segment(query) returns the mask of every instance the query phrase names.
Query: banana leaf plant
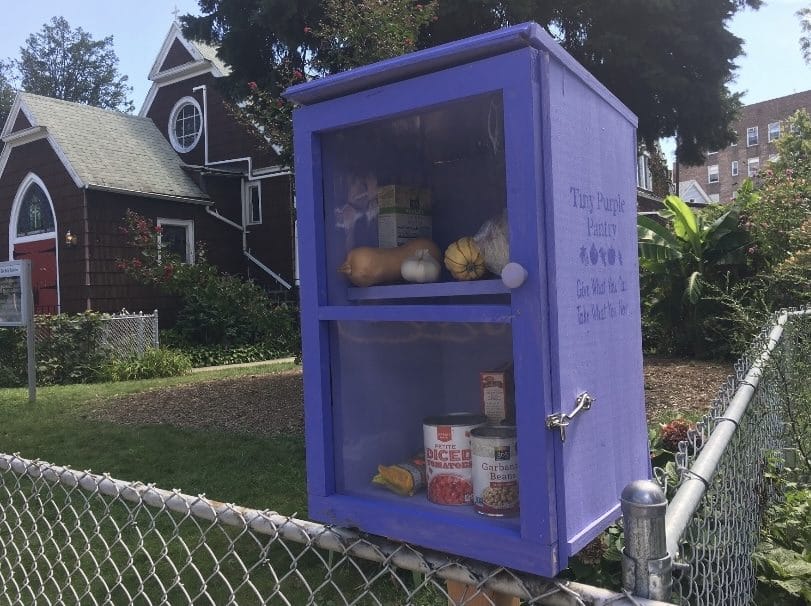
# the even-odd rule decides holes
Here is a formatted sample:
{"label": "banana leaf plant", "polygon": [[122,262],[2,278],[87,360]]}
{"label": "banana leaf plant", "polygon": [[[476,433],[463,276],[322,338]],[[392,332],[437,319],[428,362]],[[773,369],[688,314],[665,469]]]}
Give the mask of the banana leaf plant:
{"label": "banana leaf plant", "polygon": [[671,333],[678,342],[688,344],[694,355],[702,355],[700,327],[704,314],[710,311],[705,293],[707,286],[728,279],[730,274],[744,269],[746,264],[746,250],[750,241],[747,233],[739,224],[740,207],[733,204],[717,218],[710,220],[694,212],[680,197],[669,195],[662,201],[663,207],[658,213],[659,220],[646,216],[638,217],[638,235],[643,294],[649,318],[662,324],[663,333]]}

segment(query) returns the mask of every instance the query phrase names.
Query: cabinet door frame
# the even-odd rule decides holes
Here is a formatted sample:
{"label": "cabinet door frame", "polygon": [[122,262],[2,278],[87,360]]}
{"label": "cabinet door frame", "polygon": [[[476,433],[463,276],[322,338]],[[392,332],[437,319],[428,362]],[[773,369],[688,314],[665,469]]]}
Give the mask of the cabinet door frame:
{"label": "cabinet door frame", "polygon": [[551,412],[550,339],[547,294],[544,192],[549,189],[543,181],[543,130],[549,118],[543,111],[538,76],[544,55],[533,48],[525,48],[297,109],[294,116],[300,242],[311,242],[300,250],[303,361],[306,368],[319,370],[305,373],[305,385],[308,492],[313,497],[328,497],[335,493],[331,405],[329,336],[323,312],[328,309],[321,148],[318,134],[428,108],[482,94],[500,92],[503,96],[507,205],[510,228],[511,260],[521,263],[529,271],[526,283],[511,293],[513,344],[518,433],[522,461],[533,462],[521,470],[521,540],[557,549],[554,446],[543,423]]}

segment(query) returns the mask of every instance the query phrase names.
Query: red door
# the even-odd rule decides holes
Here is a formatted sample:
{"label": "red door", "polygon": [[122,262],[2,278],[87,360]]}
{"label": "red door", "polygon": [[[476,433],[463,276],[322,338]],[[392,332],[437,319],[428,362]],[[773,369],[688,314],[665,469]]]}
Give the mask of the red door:
{"label": "red door", "polygon": [[55,314],[59,312],[58,301],[57,269],[56,258],[56,238],[48,238],[31,242],[15,243],[14,248],[14,259],[19,260],[27,259],[31,261],[32,284],[34,305],[36,314]]}

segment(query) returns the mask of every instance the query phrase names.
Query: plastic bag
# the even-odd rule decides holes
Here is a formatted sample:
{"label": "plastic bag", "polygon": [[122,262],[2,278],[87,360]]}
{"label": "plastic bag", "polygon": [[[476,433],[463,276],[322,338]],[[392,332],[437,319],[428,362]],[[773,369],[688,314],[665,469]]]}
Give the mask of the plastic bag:
{"label": "plastic bag", "polygon": [[487,269],[498,276],[509,261],[509,240],[506,208],[499,217],[487,220],[473,238],[484,256]]}

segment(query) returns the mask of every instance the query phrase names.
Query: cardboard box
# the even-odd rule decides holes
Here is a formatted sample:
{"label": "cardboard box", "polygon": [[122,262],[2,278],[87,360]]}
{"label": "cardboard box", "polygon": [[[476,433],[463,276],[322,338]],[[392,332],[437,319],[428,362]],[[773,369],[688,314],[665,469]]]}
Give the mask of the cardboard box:
{"label": "cardboard box", "polygon": [[514,407],[514,385],[512,368],[511,365],[499,370],[480,372],[481,411],[487,418],[489,424],[498,424],[503,422],[514,423],[515,416]]}
{"label": "cardboard box", "polygon": [[380,248],[392,248],[403,244],[420,237],[432,238],[431,203],[430,190],[400,185],[388,185],[378,189],[378,239]]}

